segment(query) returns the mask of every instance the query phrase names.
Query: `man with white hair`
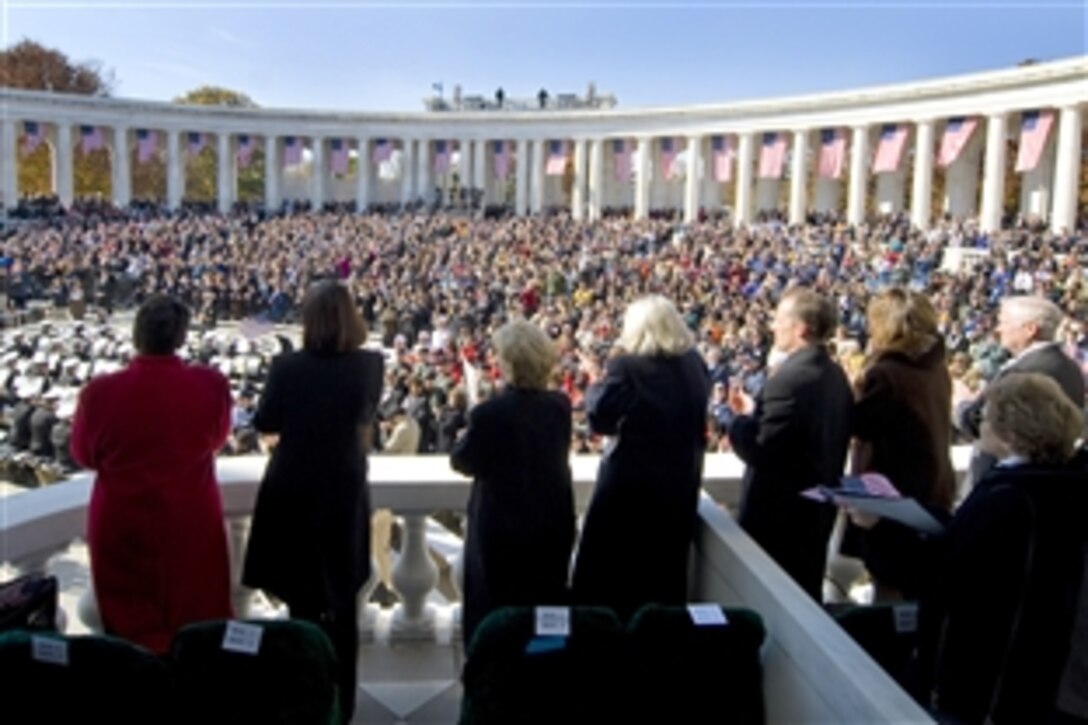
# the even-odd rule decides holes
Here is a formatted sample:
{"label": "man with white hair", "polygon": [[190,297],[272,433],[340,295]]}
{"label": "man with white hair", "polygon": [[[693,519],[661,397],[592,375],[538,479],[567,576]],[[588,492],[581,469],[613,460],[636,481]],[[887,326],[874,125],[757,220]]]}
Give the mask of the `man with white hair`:
{"label": "man with white hair", "polygon": [[[1085,378],[1077,364],[1063,352],[1056,337],[1064,316],[1059,307],[1045,298],[1032,296],[1012,296],[1004,299],[1001,304],[996,329],[1002,347],[1014,355],[997,373],[992,383],[1011,373],[1041,373],[1055,380],[1069,399],[1082,411],[1085,405]],[[973,399],[958,401],[954,413],[954,423],[959,430],[973,440],[978,440],[981,417],[986,395],[984,390]],[[977,451],[971,462],[970,481],[976,481],[996,463],[993,456]]]}

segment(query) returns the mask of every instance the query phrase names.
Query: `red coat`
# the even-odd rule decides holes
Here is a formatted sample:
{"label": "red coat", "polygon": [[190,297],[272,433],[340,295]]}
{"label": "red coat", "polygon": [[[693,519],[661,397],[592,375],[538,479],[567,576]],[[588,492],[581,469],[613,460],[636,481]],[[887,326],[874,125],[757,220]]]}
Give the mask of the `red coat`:
{"label": "red coat", "polygon": [[88,514],[87,536],[95,592],[105,630],[161,653],[166,652],[177,628],[193,621],[231,617],[229,558],[221,501],[213,460],[229,434],[232,401],[227,380],[215,370],[185,364],[175,356],[138,356],[122,371],[94,379],[82,390],[71,436],[71,453],[79,463],[97,472]]}

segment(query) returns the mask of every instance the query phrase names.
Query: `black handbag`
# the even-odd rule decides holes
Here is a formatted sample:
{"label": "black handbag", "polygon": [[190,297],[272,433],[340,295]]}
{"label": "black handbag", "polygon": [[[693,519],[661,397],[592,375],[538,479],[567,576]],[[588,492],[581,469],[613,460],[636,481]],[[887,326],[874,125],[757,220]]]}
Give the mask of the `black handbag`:
{"label": "black handbag", "polygon": [[0,632],[18,629],[41,631],[56,631],[58,600],[59,594],[57,577],[40,573],[32,573],[4,583],[0,583]]}

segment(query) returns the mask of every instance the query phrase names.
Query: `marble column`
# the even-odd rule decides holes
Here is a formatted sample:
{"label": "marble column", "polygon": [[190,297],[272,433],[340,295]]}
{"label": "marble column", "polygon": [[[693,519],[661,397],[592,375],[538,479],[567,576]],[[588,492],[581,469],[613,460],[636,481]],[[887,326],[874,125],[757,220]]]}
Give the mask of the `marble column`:
{"label": "marble column", "polygon": [[483,191],[481,205],[486,205],[488,196],[489,186],[489,181],[492,176],[487,167],[488,154],[487,141],[481,139],[475,141],[473,152],[473,187]]}
{"label": "marble column", "polygon": [[14,208],[18,201],[18,157],[19,153],[18,142],[18,122],[12,118],[4,118],[0,124],[0,179],[0,195],[3,201],[1,208]]}
{"label": "marble column", "polygon": [[604,192],[603,161],[603,148],[605,140],[598,138],[590,141],[589,152],[588,195],[588,217],[590,221],[596,221],[601,218]]}
{"label": "marble column", "polygon": [[927,119],[916,122],[916,128],[911,203],[911,222],[914,227],[927,229],[930,225],[932,214],[932,194],[934,155],[934,120]]}
{"label": "marble column", "polygon": [[474,187],[474,168],[472,162],[472,142],[467,139],[461,139],[459,146],[459,166],[458,170],[461,188],[466,190]]}
{"label": "marble column", "polygon": [[737,226],[750,224],[752,219],[753,196],[754,152],[755,136],[754,132],[738,133],[738,150],[736,175],[735,194],[734,224]]}
{"label": "marble column", "polygon": [[422,200],[429,206],[435,197],[431,179],[432,155],[431,151],[433,142],[429,139],[418,139],[416,174],[416,192],[415,197]]}
{"label": "marble column", "polygon": [[793,135],[789,207],[788,219],[790,224],[804,224],[807,207],[807,180],[808,130],[796,130]]}
{"label": "marble column", "polygon": [[701,183],[699,172],[702,161],[702,154],[703,136],[689,136],[687,140],[687,164],[685,180],[684,213],[684,222],[689,223],[697,221],[701,205],[700,193],[701,189]]}
{"label": "marble column", "polygon": [[414,201],[414,175],[413,171],[415,154],[414,149],[415,143],[414,139],[406,138],[402,139],[401,160],[400,171],[401,169],[401,193],[400,200],[402,204],[407,204]]}
{"label": "marble column", "polygon": [[280,191],[281,185],[282,159],[280,138],[275,135],[265,134],[265,185],[264,203],[266,210],[271,211],[278,209],[281,203],[281,196]]}
{"label": "marble column", "polygon": [[530,211],[534,214],[542,214],[544,207],[544,199],[545,179],[544,175],[545,165],[545,147],[547,143],[547,139],[537,139],[532,142],[532,157],[530,187]]}
{"label": "marble column", "polygon": [[1082,131],[1081,109],[1076,106],[1066,106],[1061,108],[1059,121],[1054,188],[1053,211],[1051,219],[1051,230],[1057,234],[1065,230],[1073,231],[1076,225],[1078,184],[1081,163]]}
{"label": "marble column", "polygon": [[866,199],[869,168],[869,126],[855,126],[852,130],[849,189],[847,205],[847,223],[853,225],[858,225],[864,221],[866,212]]}
{"label": "marble column", "polygon": [[636,178],[634,213],[634,219],[647,219],[649,212],[651,173],[650,161],[653,145],[653,139],[649,137],[640,137],[637,141],[637,164],[635,172]]}
{"label": "marble column", "polygon": [[57,125],[56,134],[57,141],[55,150],[56,156],[56,168],[55,191],[61,204],[65,207],[69,207],[74,199],[74,154],[71,125],[65,122]]}
{"label": "marble column", "polygon": [[990,115],[987,119],[982,201],[982,207],[980,217],[980,227],[983,231],[992,232],[1000,230],[1004,201],[1004,185],[1006,169],[1006,137],[1007,119],[1004,113]]}
{"label": "marble column", "polygon": [[233,203],[234,192],[233,185],[233,159],[231,151],[231,134],[222,131],[217,134],[217,192],[218,210],[224,214],[229,212]]}
{"label": "marble column", "polygon": [[310,186],[310,197],[311,205],[314,211],[320,211],[324,204],[326,196],[326,182],[328,174],[325,150],[327,140],[321,136],[312,136],[310,141],[311,145]]}
{"label": "marble column", "polygon": [[586,139],[577,139],[574,143],[574,155],[573,164],[574,168],[573,185],[571,192],[571,215],[574,220],[583,220],[585,213],[586,161]]}
{"label": "marble column", "polygon": [[530,163],[528,147],[528,141],[523,138],[516,141],[516,182],[515,205],[515,215],[524,216],[528,213],[528,205],[529,167]]}
{"label": "marble column", "polygon": [[372,179],[374,166],[371,156],[370,139],[366,136],[359,136],[357,139],[356,206],[357,213],[366,213],[370,204],[371,198]]}

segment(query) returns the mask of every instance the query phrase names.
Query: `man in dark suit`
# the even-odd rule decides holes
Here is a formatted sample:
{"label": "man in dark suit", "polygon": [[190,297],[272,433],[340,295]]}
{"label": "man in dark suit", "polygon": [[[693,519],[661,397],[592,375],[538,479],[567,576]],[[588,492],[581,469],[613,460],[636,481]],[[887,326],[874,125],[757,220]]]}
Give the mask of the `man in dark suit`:
{"label": "man in dark suit", "polygon": [[[1085,379],[1076,362],[1065,354],[1056,339],[1064,315],[1057,305],[1042,297],[1018,296],[1005,298],[1001,303],[996,330],[1002,347],[1014,355],[998,372],[993,381],[1013,373],[1041,373],[1055,380],[1069,399],[1083,412],[1085,404]],[[972,400],[959,401],[955,406],[954,421],[956,428],[973,440],[978,440],[981,415],[986,396],[984,390]],[[997,461],[993,456],[976,449],[970,464],[970,482],[978,481]]]}
{"label": "man in dark suit", "polygon": [[836,485],[843,473],[850,436],[851,389],[843,370],[831,359],[826,344],[837,324],[832,302],[809,289],[796,288],[784,294],[772,322],[775,352],[784,358],[769,377],[752,410],[751,401],[735,386],[729,400],[738,414],[728,430],[734,451],[747,465],[744,477],[744,491],[739,522],[744,529],[809,595],[820,602],[828,540],[835,517],[834,507],[801,497],[800,492],[817,485]]}

